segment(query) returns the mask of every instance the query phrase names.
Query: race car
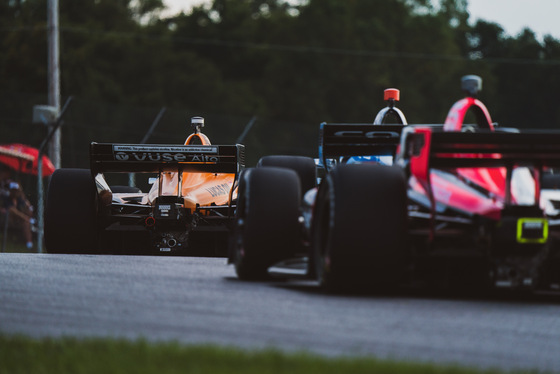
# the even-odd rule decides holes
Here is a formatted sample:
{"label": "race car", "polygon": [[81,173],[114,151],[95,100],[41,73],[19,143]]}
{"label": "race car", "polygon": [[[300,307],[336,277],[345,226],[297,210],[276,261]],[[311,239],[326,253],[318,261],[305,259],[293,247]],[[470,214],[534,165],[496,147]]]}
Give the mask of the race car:
{"label": "race car", "polygon": [[319,157],[316,159],[300,156],[275,155],[262,157],[255,168],[245,169],[240,177],[237,209],[229,253],[229,263],[234,265],[239,278],[250,280],[267,278],[271,272],[280,275],[307,277],[313,278],[315,274],[313,249],[311,235],[315,201],[318,189],[317,185],[337,163],[350,164],[392,162],[403,126],[407,124],[406,116],[395,105],[400,99],[400,91],[396,89],[386,89],[383,96],[389,105],[378,112],[372,124],[321,124],[319,140]]}
{"label": "race car", "polygon": [[[185,140],[184,145],[166,144],[132,144],[90,143],[90,169],[58,169],[53,173],[48,190],[45,214],[45,243],[48,253],[133,253],[226,256],[227,250],[228,234],[234,215],[239,174],[244,167],[244,146],[239,144],[231,145],[212,145],[207,136],[200,131],[204,124],[203,117],[192,117],[191,122],[194,132]],[[107,177],[107,175],[134,173],[146,177],[146,187],[144,191],[138,187],[126,185],[109,185]]]}
{"label": "race car", "polygon": [[[357,287],[386,288],[404,284],[443,284],[478,289],[497,287],[516,289],[560,289],[559,217],[548,216],[541,206],[541,185],[544,169],[560,166],[560,132],[504,128],[493,123],[485,105],[476,98],[482,82],[478,76],[465,76],[461,83],[468,96],[453,105],[444,124],[429,125],[391,124],[321,124],[319,157],[327,172],[318,187],[304,187],[300,181],[311,173],[312,160],[289,160],[277,156],[253,169],[246,170],[240,180],[236,225],[229,257],[241,279],[257,279],[272,275],[316,279],[324,289],[333,291]],[[473,125],[464,123],[466,112],[473,112],[477,121]],[[381,162],[384,156],[393,162]]]}

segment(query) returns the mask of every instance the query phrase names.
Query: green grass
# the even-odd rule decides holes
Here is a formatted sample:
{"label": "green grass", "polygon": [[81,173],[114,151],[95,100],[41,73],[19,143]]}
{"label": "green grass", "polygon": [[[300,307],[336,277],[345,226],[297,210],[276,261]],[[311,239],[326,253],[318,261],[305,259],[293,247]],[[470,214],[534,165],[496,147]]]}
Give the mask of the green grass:
{"label": "green grass", "polygon": [[3,230],[0,230],[0,252],[2,252],[3,247],[5,252],[18,253],[33,253],[37,252],[36,247],[30,250],[26,248],[25,244],[19,237],[19,236],[12,232],[9,232],[7,236],[6,242],[4,247],[4,239]]}
{"label": "green grass", "polygon": [[31,373],[45,374],[50,373],[62,374],[67,373],[77,374],[86,373],[104,374],[115,373],[133,373],[137,374],[150,373],[164,374],[171,373],[224,373],[265,374],[288,373],[292,374],[367,373],[399,374],[403,373],[418,374],[422,373],[455,374],[480,373],[504,373],[496,370],[483,371],[465,368],[385,361],[368,358],[325,358],[305,353],[287,354],[272,350],[250,351],[209,346],[193,346],[176,343],[149,343],[144,340],[133,341],[104,339],[90,339],[82,340],[70,338],[44,339],[39,340],[18,336],[6,336],[0,334],[0,374]]}

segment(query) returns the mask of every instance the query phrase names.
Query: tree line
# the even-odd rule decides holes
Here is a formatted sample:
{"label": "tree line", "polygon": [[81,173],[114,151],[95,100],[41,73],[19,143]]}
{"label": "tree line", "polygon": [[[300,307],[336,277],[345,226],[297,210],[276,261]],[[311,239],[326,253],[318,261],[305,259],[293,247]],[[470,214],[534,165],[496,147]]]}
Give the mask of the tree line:
{"label": "tree line", "polygon": [[[63,149],[84,147],[70,142],[87,142],[108,134],[87,130],[91,127],[122,128],[126,135],[111,141],[138,141],[160,107],[216,118],[219,123],[212,131],[222,135],[223,142],[233,142],[250,118],[256,116],[260,121],[247,141],[263,153],[272,152],[291,142],[300,134],[316,134],[319,122],[371,122],[382,104],[382,91],[389,87],[400,88],[402,101],[399,105],[411,123],[441,123],[452,103],[460,97],[459,82],[461,76],[474,73],[483,77],[484,87],[480,97],[487,105],[494,120],[505,126],[557,128],[560,124],[560,113],[556,98],[560,85],[560,41],[548,35],[540,41],[529,28],[514,36],[507,35],[501,25],[482,20],[470,25],[467,0],[440,0],[437,5],[427,0],[309,0],[296,3],[279,0],[214,0],[187,13],[166,16],[163,0],[59,0],[61,89],[63,98],[70,96],[89,105],[74,108],[68,119],[83,126],[84,131],[74,130],[74,136],[63,135]],[[25,131],[31,116],[30,104],[43,104],[47,86],[46,0],[0,0],[0,109],[0,125],[5,142],[24,137],[38,144],[43,134],[35,130]],[[169,120],[165,131],[183,136],[186,119]],[[306,143],[287,150],[308,154],[317,150]],[[101,110],[90,103],[104,103]],[[286,125],[285,132],[275,127]]]}

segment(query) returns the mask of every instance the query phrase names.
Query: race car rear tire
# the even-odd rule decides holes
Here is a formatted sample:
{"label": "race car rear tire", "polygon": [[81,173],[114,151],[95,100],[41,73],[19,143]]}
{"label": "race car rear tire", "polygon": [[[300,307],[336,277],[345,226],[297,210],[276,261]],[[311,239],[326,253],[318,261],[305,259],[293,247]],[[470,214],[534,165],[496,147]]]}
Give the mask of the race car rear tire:
{"label": "race car rear tire", "polygon": [[282,168],[267,167],[250,169],[243,172],[240,180],[233,241],[233,260],[238,278],[245,280],[259,280],[268,278],[268,268],[277,262],[293,255],[301,238],[301,230],[299,222],[300,186],[299,178],[294,171]]}
{"label": "race car rear tire", "polygon": [[263,156],[258,162],[257,167],[278,167],[287,168],[295,171],[300,179],[301,195],[302,196],[308,191],[317,186],[317,172],[315,163],[313,159],[309,157],[300,156],[278,155]]}
{"label": "race car rear tire", "polygon": [[312,230],[312,244],[316,274],[320,284],[326,290],[332,292],[347,291],[357,288],[377,289],[382,290],[396,285],[403,276],[407,257],[407,204],[405,178],[402,170],[395,167],[379,165],[355,164],[338,166],[323,181],[319,189],[315,209]]}
{"label": "race car rear tire", "polygon": [[96,185],[89,169],[58,169],[52,175],[47,194],[45,214],[45,244],[47,252],[54,253],[95,253],[98,246],[97,215],[98,207]]}

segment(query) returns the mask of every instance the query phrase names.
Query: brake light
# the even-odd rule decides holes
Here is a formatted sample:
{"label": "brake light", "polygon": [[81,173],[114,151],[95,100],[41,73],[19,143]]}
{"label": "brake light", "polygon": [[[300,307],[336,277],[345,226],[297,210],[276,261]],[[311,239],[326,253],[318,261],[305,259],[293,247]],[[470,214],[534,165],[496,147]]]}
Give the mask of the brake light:
{"label": "brake light", "polygon": [[147,216],[145,220],[145,226],[147,227],[151,227],[155,226],[156,221],[154,217],[150,216]]}

